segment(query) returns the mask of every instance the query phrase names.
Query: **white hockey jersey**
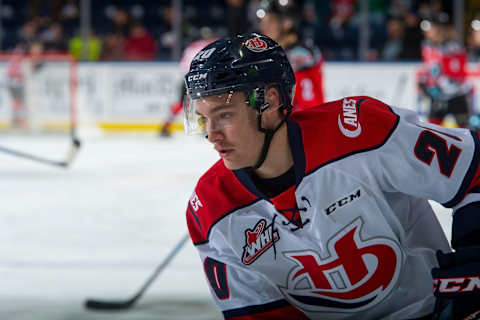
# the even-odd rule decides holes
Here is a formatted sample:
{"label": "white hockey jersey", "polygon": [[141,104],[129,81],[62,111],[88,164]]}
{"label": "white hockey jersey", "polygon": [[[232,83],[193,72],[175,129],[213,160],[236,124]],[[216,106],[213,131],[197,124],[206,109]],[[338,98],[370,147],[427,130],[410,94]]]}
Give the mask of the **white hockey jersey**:
{"label": "white hockey jersey", "polygon": [[391,107],[370,97],[349,97],[294,114],[287,122],[289,140],[294,160],[296,185],[271,200],[256,188],[244,170],[230,171],[219,161],[200,179],[188,204],[187,221],[191,237],[199,253],[213,297],[226,319],[413,319],[433,313],[434,303],[431,268],[436,266],[435,250],[449,251],[450,247],[427,199],[433,199],[448,207],[460,207],[466,200],[465,196],[478,182],[479,140],[477,134],[463,129],[448,129],[417,121],[416,113],[408,110]]}

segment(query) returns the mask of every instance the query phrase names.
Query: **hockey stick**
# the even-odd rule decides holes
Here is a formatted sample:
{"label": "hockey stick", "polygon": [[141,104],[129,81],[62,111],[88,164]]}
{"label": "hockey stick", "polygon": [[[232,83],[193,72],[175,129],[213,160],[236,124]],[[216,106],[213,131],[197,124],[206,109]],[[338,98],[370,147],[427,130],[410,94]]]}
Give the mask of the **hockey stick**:
{"label": "hockey stick", "polygon": [[87,309],[102,310],[118,310],[127,309],[134,305],[158,276],[163,270],[180,251],[189,238],[187,233],[177,244],[168,255],[156,269],[150,277],[146,281],[136,294],[131,298],[127,300],[121,301],[109,301],[103,300],[87,299],[85,306]]}
{"label": "hockey stick", "polygon": [[50,165],[58,166],[63,167],[68,167],[76,156],[81,145],[80,141],[76,137],[72,137],[72,142],[69,151],[65,160],[61,161],[57,161],[27,153],[1,146],[0,147],[0,151],[11,155],[23,158],[42,163]]}

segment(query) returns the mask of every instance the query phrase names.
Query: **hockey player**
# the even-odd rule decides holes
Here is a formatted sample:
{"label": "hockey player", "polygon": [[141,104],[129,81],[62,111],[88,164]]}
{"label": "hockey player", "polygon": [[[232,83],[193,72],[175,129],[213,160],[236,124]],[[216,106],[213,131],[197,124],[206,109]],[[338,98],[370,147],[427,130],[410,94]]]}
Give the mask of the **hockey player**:
{"label": "hockey player", "polygon": [[319,49],[302,41],[299,34],[295,17],[295,8],[286,5],[282,6],[275,0],[269,1],[262,1],[263,5],[264,15],[259,24],[260,32],[269,37],[281,45],[284,49],[286,53],[294,72],[297,84],[293,102],[294,107],[293,111],[301,110],[317,106],[324,102],[323,83],[322,69],[324,61]]}
{"label": "hockey player", "polygon": [[423,65],[419,73],[419,84],[422,94],[428,98],[429,102],[428,118],[429,122],[442,125],[447,115],[453,115],[457,126],[462,127],[467,127],[470,116],[469,94],[471,93],[472,88],[471,84],[467,81],[466,67],[467,63],[467,57],[465,49],[456,42],[451,39],[451,32],[449,24],[449,17],[445,12],[422,22],[422,28],[426,39],[422,44],[421,52]]}
{"label": "hockey player", "polygon": [[[434,312],[448,319],[478,319],[480,315],[480,194],[480,143],[478,135],[465,129],[450,129],[419,122],[412,111],[392,107],[368,96],[350,97],[291,114],[295,77],[282,47],[266,36],[254,33],[216,41],[196,55],[186,76],[187,95],[184,106],[186,132],[205,134],[221,158],[200,178],[188,203],[186,214],[190,236],[199,253],[213,297],[226,319],[431,319]],[[427,199],[433,199],[454,210],[452,239],[453,253]]]}
{"label": "hockey player", "polygon": [[[15,50],[13,57],[9,63],[7,73],[7,86],[12,98],[12,128],[28,128],[28,109],[25,103],[25,94],[26,70],[29,66],[31,72],[35,72],[39,70],[43,63],[38,59],[44,52],[43,43],[37,40],[35,40],[25,45],[26,48],[20,47]],[[24,60],[28,57],[31,61],[30,65],[24,66]]]}
{"label": "hockey player", "polygon": [[[211,28],[207,27],[201,27],[200,30],[201,39],[195,41],[189,44],[183,53],[180,62],[179,68],[183,76],[188,72],[190,64],[195,55],[204,47],[216,39],[215,34]],[[162,126],[160,133],[160,137],[171,137],[171,126],[173,122],[177,116],[182,110],[183,106],[183,99],[185,95],[185,85],[182,80],[179,91],[178,100],[173,102],[170,107],[168,115]]]}

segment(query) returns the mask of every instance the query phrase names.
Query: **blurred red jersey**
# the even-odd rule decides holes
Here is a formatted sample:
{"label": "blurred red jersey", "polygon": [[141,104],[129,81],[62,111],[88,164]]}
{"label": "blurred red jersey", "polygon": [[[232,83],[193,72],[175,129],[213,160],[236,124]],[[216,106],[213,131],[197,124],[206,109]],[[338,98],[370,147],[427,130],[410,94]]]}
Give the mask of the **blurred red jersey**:
{"label": "blurred red jersey", "polygon": [[300,43],[297,43],[292,46],[286,48],[286,52],[295,74],[296,82],[296,88],[293,102],[294,112],[317,106],[324,102],[322,70],[323,66],[323,59],[318,49],[312,48],[309,47]]}
{"label": "blurred red jersey", "polygon": [[[466,67],[467,63],[467,56],[465,50],[461,46],[454,42],[450,41],[440,45],[436,45],[429,42],[424,42],[422,45],[422,60],[423,64],[421,73],[421,82],[425,83],[428,87],[433,86],[437,86],[447,95],[453,91],[462,91],[461,87],[467,79]],[[453,85],[457,85],[457,90],[454,90]]]}

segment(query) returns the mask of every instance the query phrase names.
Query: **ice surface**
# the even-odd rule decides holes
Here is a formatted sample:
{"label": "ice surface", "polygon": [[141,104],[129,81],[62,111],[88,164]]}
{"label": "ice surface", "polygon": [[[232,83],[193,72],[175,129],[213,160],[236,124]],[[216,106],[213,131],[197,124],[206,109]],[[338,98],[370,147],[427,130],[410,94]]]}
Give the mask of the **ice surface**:
{"label": "ice surface", "polygon": [[[0,153],[0,319],[16,320],[151,319],[221,319],[220,314],[212,304],[199,258],[190,241],[153,284],[132,311],[111,313],[86,311],[82,306],[86,298],[126,299],[132,296],[186,232],[185,215],[186,203],[198,178],[218,157],[212,147],[198,138],[179,135],[167,140],[149,136],[96,137],[84,139],[82,149],[70,169],[51,167]],[[55,144],[54,137],[30,139],[20,136],[21,143],[30,144],[29,150],[44,149],[46,145]],[[450,215],[434,203],[446,231],[450,229]],[[10,147],[17,143],[9,138]]]}
{"label": "ice surface", "polygon": [[[143,136],[86,138],[78,157],[69,169],[51,167],[0,153],[0,197],[1,201],[0,230],[0,319],[111,319],[161,319],[176,319],[174,309],[182,319],[182,312],[194,305],[205,307],[210,311],[199,313],[209,319],[219,319],[218,311],[212,307],[200,260],[190,241],[154,283],[132,312],[109,314],[84,311],[82,307],[85,298],[90,297],[122,300],[132,296],[186,232],[185,211],[187,201],[198,178],[218,157],[213,149],[197,138],[178,136],[168,140]],[[48,149],[55,141],[54,137],[37,138],[19,137],[17,145],[27,146],[29,152]],[[7,137],[9,148],[16,144],[13,137]],[[178,301],[190,301],[189,305],[181,306]],[[141,308],[144,303],[149,304],[149,308]],[[65,146],[59,144],[59,148],[66,150]]]}

